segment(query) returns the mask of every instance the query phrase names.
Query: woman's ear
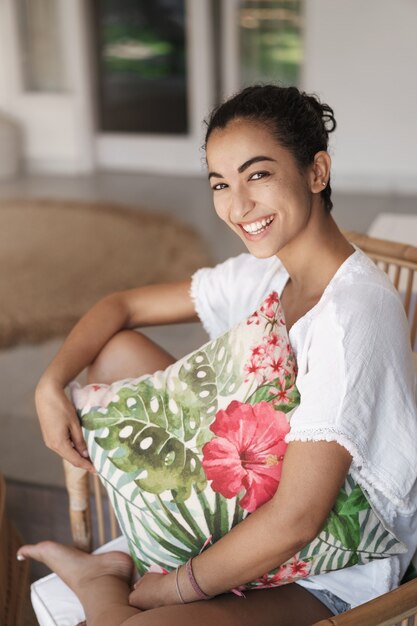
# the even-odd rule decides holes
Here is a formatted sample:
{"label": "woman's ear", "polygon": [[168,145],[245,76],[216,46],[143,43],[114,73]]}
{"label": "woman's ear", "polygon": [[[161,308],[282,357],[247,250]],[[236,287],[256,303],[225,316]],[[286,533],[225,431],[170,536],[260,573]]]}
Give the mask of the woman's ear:
{"label": "woman's ear", "polygon": [[310,188],[313,193],[319,193],[325,189],[328,183],[330,177],[331,163],[330,155],[325,151],[320,151],[315,154],[310,171]]}

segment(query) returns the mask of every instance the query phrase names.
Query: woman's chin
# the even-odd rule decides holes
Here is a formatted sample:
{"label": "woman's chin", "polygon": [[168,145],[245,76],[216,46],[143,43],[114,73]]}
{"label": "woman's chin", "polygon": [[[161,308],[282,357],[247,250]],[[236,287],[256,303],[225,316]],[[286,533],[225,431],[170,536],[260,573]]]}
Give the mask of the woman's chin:
{"label": "woman's chin", "polygon": [[256,258],[263,259],[269,258],[273,256],[276,256],[278,251],[275,246],[271,246],[271,242],[266,242],[262,245],[263,242],[253,242],[246,240],[244,240],[245,245],[249,253],[256,257]]}

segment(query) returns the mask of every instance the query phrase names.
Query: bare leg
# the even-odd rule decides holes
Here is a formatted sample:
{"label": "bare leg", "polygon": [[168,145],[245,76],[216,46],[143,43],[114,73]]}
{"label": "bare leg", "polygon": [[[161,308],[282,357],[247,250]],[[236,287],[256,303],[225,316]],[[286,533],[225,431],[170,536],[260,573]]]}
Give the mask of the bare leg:
{"label": "bare leg", "polygon": [[173,363],[176,359],[144,335],[134,331],[126,330],[118,333],[111,338],[88,369],[88,382],[110,384],[114,381],[129,377],[136,377],[146,374],[151,374],[160,369],[164,369]]}
{"label": "bare leg", "polygon": [[217,623],[224,626],[309,626],[317,621],[331,617],[331,612],[309,592],[295,584],[287,585],[272,589],[247,591],[245,599],[229,594],[222,594],[211,600],[182,605],[173,605],[145,611],[141,611],[128,605],[132,567],[130,559],[125,553],[113,552],[100,555],[88,555],[78,550],[52,542],[43,542],[34,546],[25,546],[20,549],[19,553],[43,562],[57,573],[76,594],[82,603],[87,619],[88,626],[210,626]]}
{"label": "bare leg", "polygon": [[167,606],[143,612],[139,615],[129,618],[122,626],[212,626],[216,624],[223,626],[310,626],[318,621],[332,617],[332,613],[314,596],[297,584],[288,584],[278,588],[251,591],[245,592],[246,598],[240,598],[230,594],[223,594],[209,601],[204,601],[183,605]]}

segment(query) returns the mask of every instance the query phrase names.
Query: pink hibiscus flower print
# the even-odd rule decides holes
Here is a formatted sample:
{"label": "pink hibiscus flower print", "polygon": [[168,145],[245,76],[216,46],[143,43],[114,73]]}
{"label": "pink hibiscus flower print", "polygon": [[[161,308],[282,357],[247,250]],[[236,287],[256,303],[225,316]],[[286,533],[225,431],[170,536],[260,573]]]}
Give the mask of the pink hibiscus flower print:
{"label": "pink hibiscus flower print", "polygon": [[209,429],[217,436],[203,446],[203,459],[202,463],[207,479],[212,481],[211,488],[227,498],[236,497],[244,488],[245,494],[239,503],[242,508],[251,512],[270,499],[276,491],[281,477],[282,463],[287,446],[284,439],[290,428],[284,413],[276,410],[266,401],[253,405],[234,401],[224,410],[219,410]]}

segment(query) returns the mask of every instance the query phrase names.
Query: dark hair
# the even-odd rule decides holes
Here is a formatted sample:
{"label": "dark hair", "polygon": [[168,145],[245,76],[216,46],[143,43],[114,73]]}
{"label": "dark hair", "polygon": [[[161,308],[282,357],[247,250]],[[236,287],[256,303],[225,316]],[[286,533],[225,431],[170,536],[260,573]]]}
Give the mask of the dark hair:
{"label": "dark hair", "polygon": [[[218,128],[225,128],[231,120],[244,118],[265,124],[269,126],[280,144],[291,151],[301,171],[313,162],[315,153],[322,150],[326,151],[328,147],[328,134],[336,129],[336,122],[332,108],[326,104],[322,103],[316,95],[309,95],[295,87],[284,87],[272,84],[262,85],[258,84],[246,88],[215,108],[205,122],[207,127],[204,148],[206,148],[208,140],[212,132]],[[330,212],[333,206],[331,198],[330,178],[321,195],[326,212]]]}

